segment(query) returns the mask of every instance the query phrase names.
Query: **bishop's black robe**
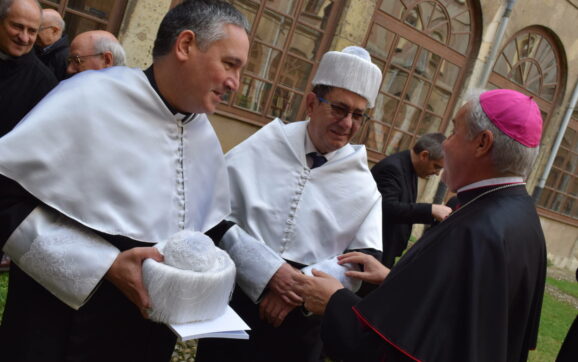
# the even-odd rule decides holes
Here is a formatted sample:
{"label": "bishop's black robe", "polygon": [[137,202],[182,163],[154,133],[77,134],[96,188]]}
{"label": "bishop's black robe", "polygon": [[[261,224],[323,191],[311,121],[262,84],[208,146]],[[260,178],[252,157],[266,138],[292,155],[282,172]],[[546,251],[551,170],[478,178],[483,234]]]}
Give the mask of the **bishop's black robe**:
{"label": "bishop's black robe", "polygon": [[489,188],[472,190],[458,195],[463,206],[447,219],[424,235],[399,261],[379,288],[362,299],[343,289],[334,294],[327,307],[322,326],[322,337],[326,348],[336,360],[355,361],[404,361],[408,360],[433,361],[526,361],[529,350],[535,348],[545,280],[546,264],[545,240],[533,202],[522,185],[493,191],[467,205],[465,204]]}
{"label": "bishop's black robe", "polygon": [[33,51],[25,55],[5,60],[0,58],[0,112],[2,115],[0,118],[0,137],[7,133],[58,83],[55,77],[50,71],[36,56]]}

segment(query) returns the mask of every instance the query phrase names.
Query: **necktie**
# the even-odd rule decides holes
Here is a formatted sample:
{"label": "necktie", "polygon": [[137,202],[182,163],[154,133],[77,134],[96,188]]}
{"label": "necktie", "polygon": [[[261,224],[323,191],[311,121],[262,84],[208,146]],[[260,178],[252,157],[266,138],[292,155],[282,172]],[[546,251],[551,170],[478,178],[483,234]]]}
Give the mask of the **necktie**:
{"label": "necktie", "polygon": [[313,161],[313,163],[311,167],[311,169],[321,166],[325,163],[327,162],[327,160],[324,156],[319,154],[316,152],[310,152],[312,153],[308,153],[307,156],[311,157]]}

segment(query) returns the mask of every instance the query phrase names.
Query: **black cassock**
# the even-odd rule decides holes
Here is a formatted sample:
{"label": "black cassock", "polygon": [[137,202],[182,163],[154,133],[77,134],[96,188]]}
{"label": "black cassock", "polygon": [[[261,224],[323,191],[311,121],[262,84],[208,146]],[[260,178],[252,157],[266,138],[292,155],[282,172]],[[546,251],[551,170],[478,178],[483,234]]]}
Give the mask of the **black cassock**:
{"label": "black cassock", "polygon": [[474,189],[458,195],[462,207],[442,223],[429,230],[400,260],[380,287],[362,299],[345,290],[338,291],[330,300],[323,319],[322,336],[325,347],[334,360],[355,361],[493,361],[526,361],[529,349],[535,349],[546,273],[546,251],[544,237],[533,201],[522,184],[482,194],[493,188]]}
{"label": "black cassock", "polygon": [[31,52],[19,57],[4,60],[0,60],[0,137],[7,133],[58,83],[55,77],[50,71],[36,56],[32,50]]}
{"label": "black cassock", "polygon": [[[3,361],[19,362],[54,361],[169,361],[177,337],[164,325],[142,318],[138,309],[111,283],[104,279],[90,299],[83,307],[76,311],[59,300],[46,289],[30,277],[13,263],[10,268],[8,295],[0,331],[0,349]],[[0,175],[0,247],[4,244],[7,238],[21,222],[40,202],[12,180]],[[135,247],[150,245],[119,236],[114,236],[98,233],[104,238],[122,251]]]}

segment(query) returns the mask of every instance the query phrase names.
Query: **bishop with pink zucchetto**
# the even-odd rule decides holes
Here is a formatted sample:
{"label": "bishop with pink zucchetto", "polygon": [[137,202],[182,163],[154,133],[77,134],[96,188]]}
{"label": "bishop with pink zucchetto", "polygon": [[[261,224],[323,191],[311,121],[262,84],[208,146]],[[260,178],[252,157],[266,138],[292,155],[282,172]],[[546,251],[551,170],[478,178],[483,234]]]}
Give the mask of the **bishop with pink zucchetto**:
{"label": "bishop with pink zucchetto", "polygon": [[364,272],[355,275],[362,280],[381,285],[363,299],[341,287],[328,277],[299,277],[306,308],[314,313],[323,315],[322,334],[325,349],[333,359],[347,361],[526,361],[530,349],[535,349],[545,280],[546,264],[545,240],[533,200],[527,193],[524,181],[531,169],[538,153],[543,124],[539,108],[531,97],[512,90],[491,90],[471,95],[452,120],[453,130],[443,145],[445,158],[445,181],[451,190],[457,192],[460,207],[438,225],[425,232],[421,239],[389,270],[370,257],[355,253],[346,254],[338,259],[342,262],[362,263]]}

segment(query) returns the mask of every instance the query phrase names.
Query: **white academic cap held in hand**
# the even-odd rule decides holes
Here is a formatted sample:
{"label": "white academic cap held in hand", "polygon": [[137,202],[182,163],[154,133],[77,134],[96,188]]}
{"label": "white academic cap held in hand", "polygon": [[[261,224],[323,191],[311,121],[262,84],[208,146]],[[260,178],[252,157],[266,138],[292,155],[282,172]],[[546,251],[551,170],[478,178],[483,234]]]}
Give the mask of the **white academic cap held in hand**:
{"label": "white academic cap held in hand", "polygon": [[313,85],[324,85],[346,89],[363,97],[368,101],[368,107],[373,109],[382,78],[382,74],[380,70],[376,65],[372,63],[370,54],[363,48],[356,46],[350,46],[345,48],[341,51],[330,51],[324,54],[318,67],[317,72],[312,82]]}

